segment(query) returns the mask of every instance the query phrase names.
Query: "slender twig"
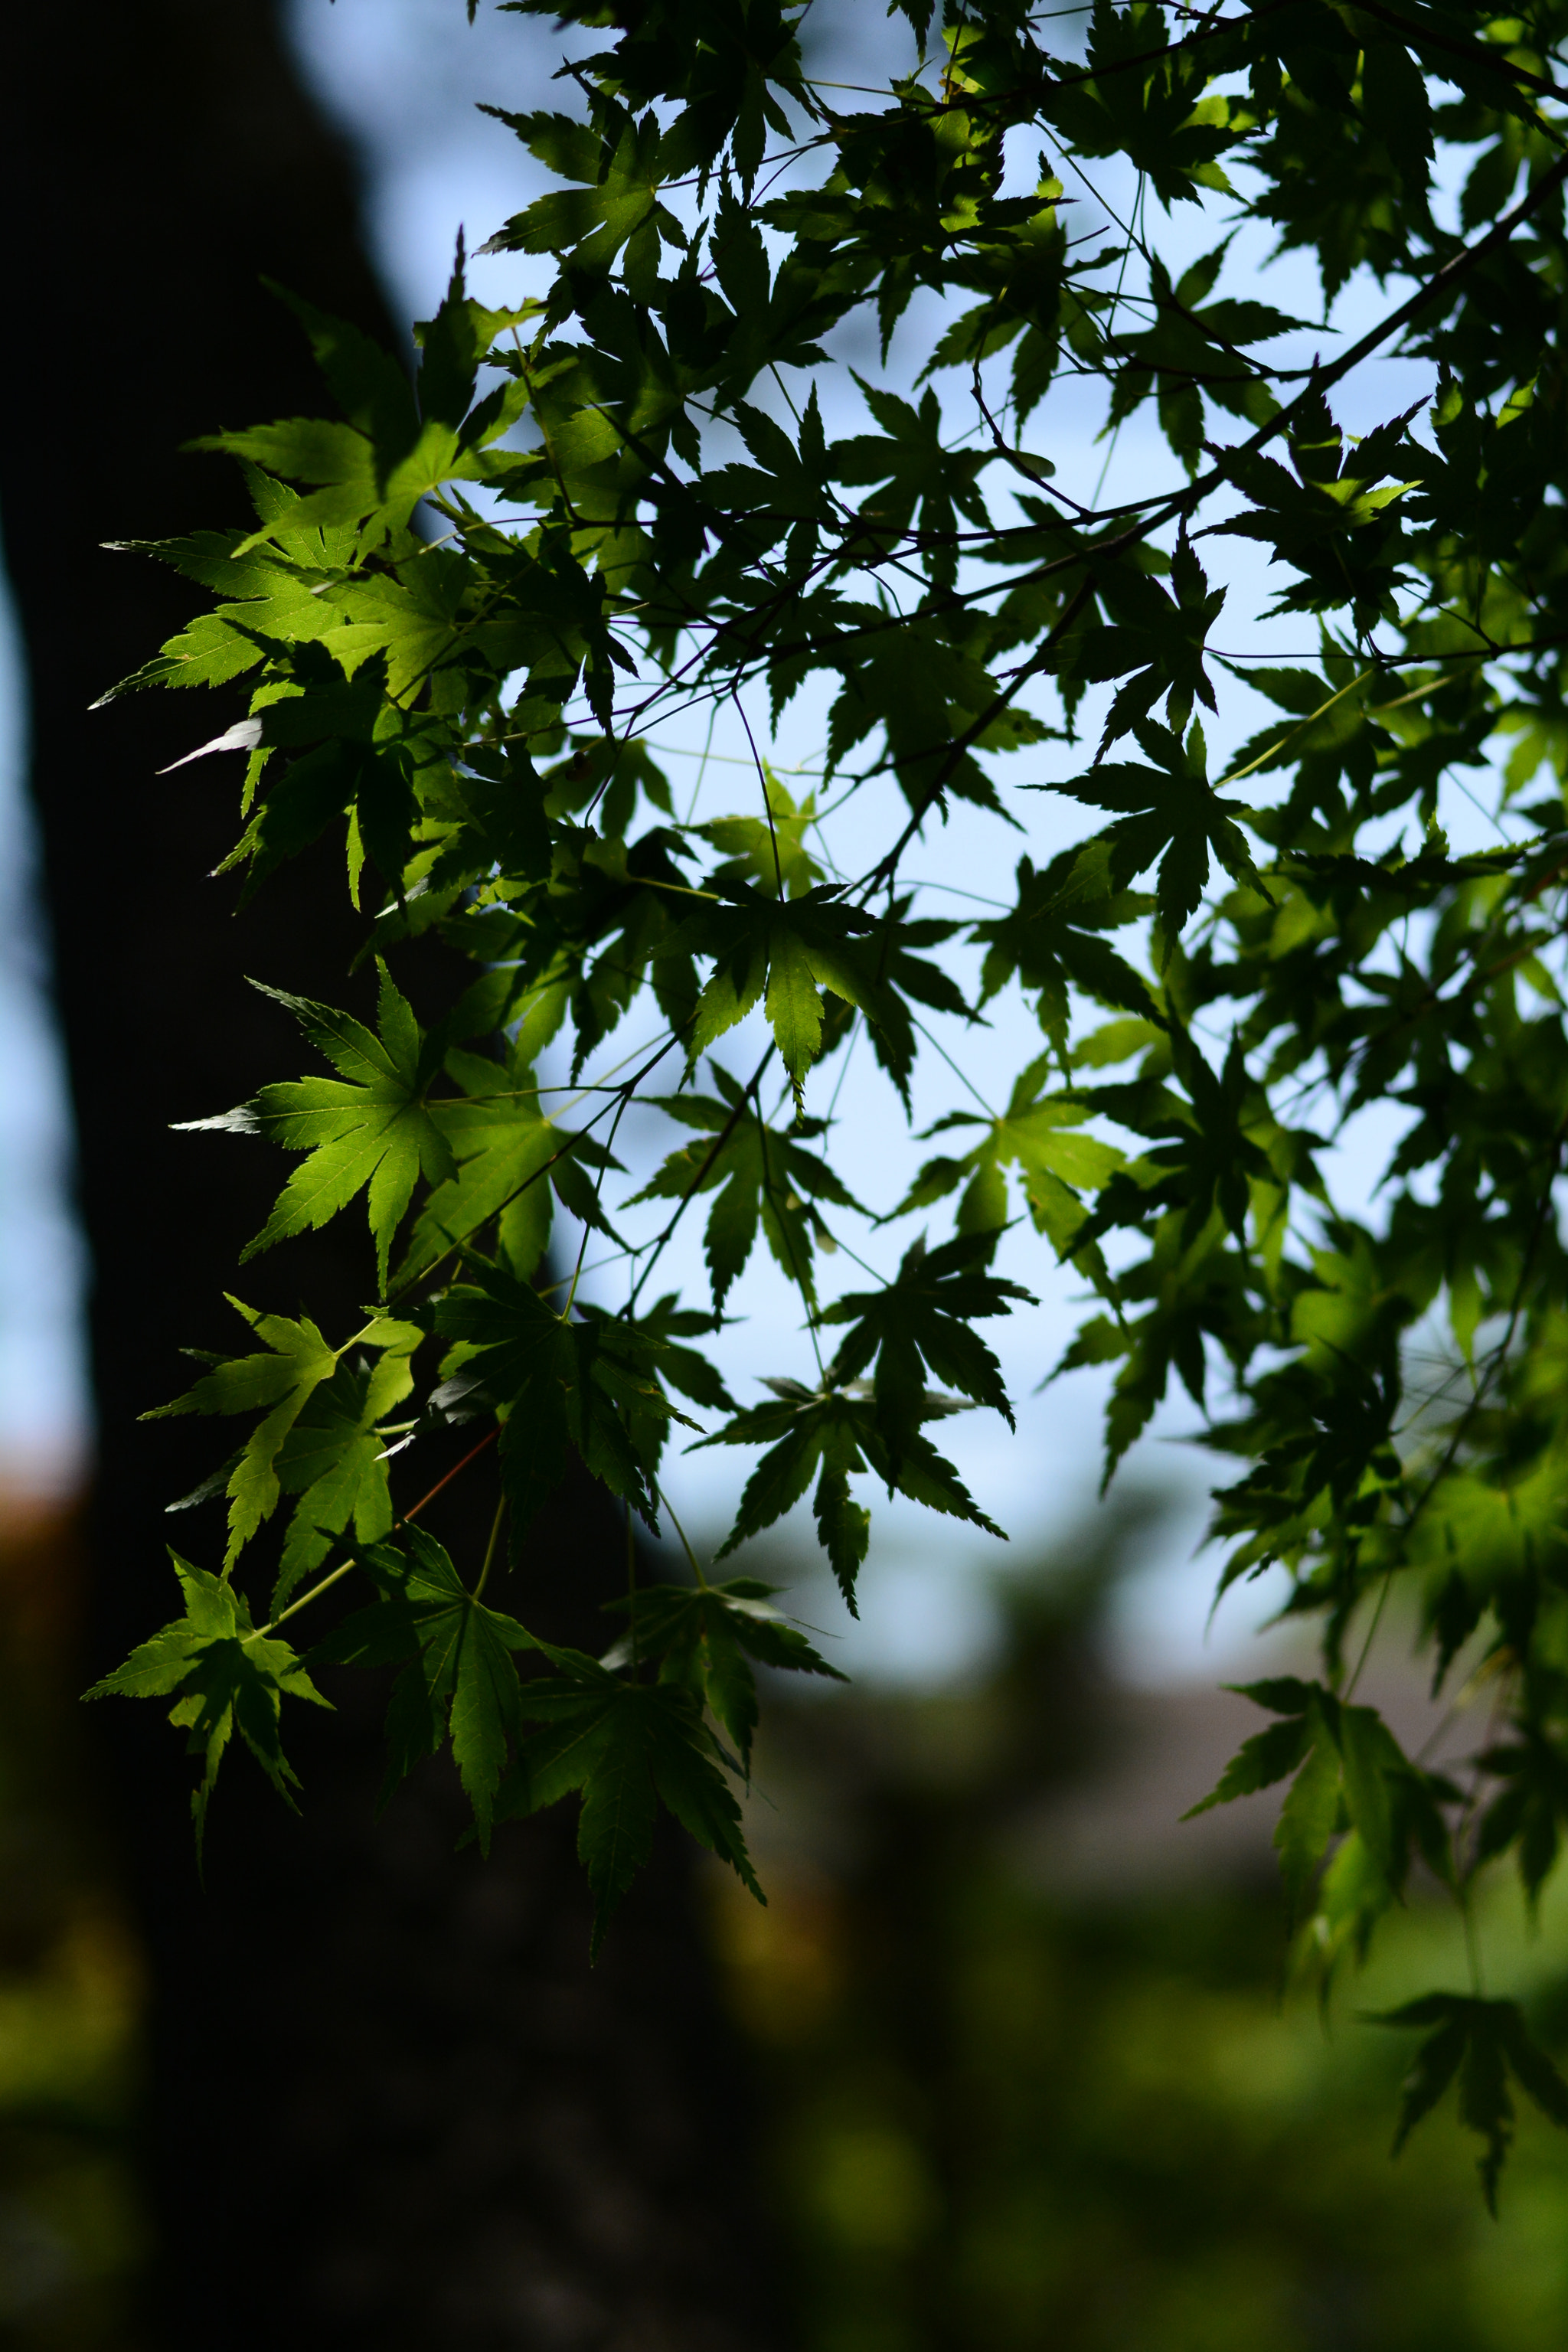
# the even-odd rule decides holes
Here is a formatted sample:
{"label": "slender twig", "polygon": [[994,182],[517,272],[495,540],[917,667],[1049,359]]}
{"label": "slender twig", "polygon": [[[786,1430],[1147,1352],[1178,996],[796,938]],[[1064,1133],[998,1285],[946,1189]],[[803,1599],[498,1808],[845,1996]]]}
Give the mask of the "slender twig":
{"label": "slender twig", "polygon": [[507,1499],[504,1490],[498,1501],[492,1522],[480,1571],[471,1597],[477,1602],[481,1599],[489,1575],[507,1505]]}
{"label": "slender twig", "polygon": [[656,1497],[661,1507],[667,1511],[676,1530],[700,1589],[708,1590],[707,1580],[694,1549],[679,1519],[662,1487],[656,1484],[654,1489]]}
{"label": "slender twig", "polygon": [[744,730],[757,774],[771,845],[778,895],[782,903],[784,897],[784,886],[766,767],[758,751],[750,723],[737,689],[731,697]]}
{"label": "slender twig", "polygon": [[620,1315],[630,1318],[645,1282],[690,1204],[738,1126],[775,1049],[771,1041],[751,1078],[681,1197],[662,1232],[657,1236],[647,1262],[641,1269]]}
{"label": "slender twig", "polygon": [[[315,1601],[341,1580],[359,1563],[353,1558],[342,1564],[285,1608],[276,1618],[247,1637],[247,1642],[267,1638],[279,1625]],[[499,1428],[493,1428],[416,1504],[400,1515],[394,1527],[406,1524],[423,1511],[431,1501],[500,1435]]]}
{"label": "slender twig", "polygon": [[1032,657],[1017,674],[1010,686],[997,695],[951,743],[933,782],[926,788],[892,848],[862,880],[857,890],[865,898],[884,880],[890,886],[904,851],[915,838],[967,751],[1006,709],[1029,678],[1046,667],[1060,640],[1089,602],[1096,585],[1091,572],[1058,617]]}
{"label": "slender twig", "polygon": [[496,1441],[500,1433],[500,1427],[492,1427],[453,1468],[449,1470],[411,1507],[400,1515],[397,1524],[406,1523],[416,1517],[490,1444]]}

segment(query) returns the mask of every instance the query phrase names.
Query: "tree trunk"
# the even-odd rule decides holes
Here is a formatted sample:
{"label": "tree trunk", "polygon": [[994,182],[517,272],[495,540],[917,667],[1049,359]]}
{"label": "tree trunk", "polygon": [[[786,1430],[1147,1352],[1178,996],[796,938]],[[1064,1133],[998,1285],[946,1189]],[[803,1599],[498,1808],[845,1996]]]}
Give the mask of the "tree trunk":
{"label": "tree trunk", "polygon": [[[154,773],[238,714],[237,700],[145,696],[89,713],[92,698],[149,656],[197,600],[166,570],[99,544],[245,519],[232,468],[177,451],[195,433],[319,408],[322,395],[297,330],[258,281],[264,273],[396,341],[359,239],[352,172],[290,69],[269,0],[83,0],[19,12],[7,41],[13,102],[2,161],[12,353],[0,390],[0,511],[30,673],[34,776],[58,1004],[76,1108],[80,1205],[95,1264],[90,1325],[99,1431],[86,1668],[99,1673],[172,1612],[165,1537],[210,1557],[216,1517],[164,1521],[162,1507],[210,1467],[225,1433],[183,1422],[138,1430],[134,1416],[184,1386],[178,1346],[234,1347],[240,1334],[217,1294],[281,1177],[272,1153],[239,1140],[171,1136],[167,1123],[219,1110],[299,1061],[298,1033],[245,973],[341,1003],[354,936],[335,852],[302,860],[236,920],[233,881],[206,879],[235,835],[234,761]],[[343,1676],[333,1717],[299,1709],[303,1818],[290,1818],[241,1756],[228,1761],[214,1808],[205,1895],[194,1873],[182,1743],[149,1706],[96,1711],[125,1874],[152,1960],[153,2071],[146,2163],[163,2252],[150,2329],[159,2345],[570,2347],[726,2352],[779,2342],[747,2175],[743,2102],[710,1991],[689,1856],[672,1843],[591,1974],[571,1822],[560,1813],[502,1833],[489,1864],[455,1852],[456,1792],[436,1769],[375,1822],[374,1691]],[[591,1606],[619,1580],[620,1530],[605,1497],[579,1476],[535,1532],[520,1609],[558,1637],[592,1640]],[[245,1274],[250,1301],[292,1312],[300,1293],[345,1318],[364,1291],[368,1254],[331,1233]],[[490,1504],[451,1489],[448,1528]]]}

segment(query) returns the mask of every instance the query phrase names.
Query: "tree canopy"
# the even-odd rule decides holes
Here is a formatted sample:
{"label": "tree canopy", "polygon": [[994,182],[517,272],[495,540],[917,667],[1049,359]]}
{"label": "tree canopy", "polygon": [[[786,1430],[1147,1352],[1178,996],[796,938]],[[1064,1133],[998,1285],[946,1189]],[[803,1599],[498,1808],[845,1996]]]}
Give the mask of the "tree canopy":
{"label": "tree canopy", "polygon": [[[236,1731],[286,1796],[285,1703],[320,1704],[323,1666],[394,1666],[387,1786],[448,1743],[484,1845],[497,1822],[578,1793],[581,1850],[604,1925],[647,1853],[659,1804],[753,1885],[737,1801],[757,1714],[755,1668],[831,1671],[760,1580],[690,1560],[690,1586],[639,1582],[631,1529],[669,1518],[661,1467],[673,1443],[748,1451],[729,1557],[803,1498],[850,1609],[879,1490],[984,1529],[994,1523],[941,1447],[949,1415],[1013,1411],[983,1325],[1033,1305],[995,1259],[1015,1223],[1089,1295],[1061,1370],[1109,1366],[1108,1475],[1176,1381],[1236,1470],[1215,1496],[1223,1586],[1282,1565],[1292,1612],[1321,1626],[1321,1675],[1249,1685],[1265,1722],[1207,1802],[1288,1781],[1277,1840],[1302,1957],[1328,1981],[1421,1869],[1467,1907],[1475,1871],[1511,1852],[1533,1898],[1556,1862],[1568,1795],[1568,1270],[1555,1206],[1568,1120],[1563,1024],[1563,613],[1564,9],[1267,4],[1034,13],[1015,0],[905,0],[902,67],[879,92],[812,78],[809,4],[650,0],[563,14],[606,42],[563,68],[561,107],[500,114],[556,184],[490,236],[546,289],[501,310],[468,295],[462,247],[416,371],[290,291],[337,413],[214,433],[249,481],[257,523],[146,546],[215,599],[117,690],[247,683],[249,713],[200,749],[247,754],[234,869],[242,900],[301,853],[333,847],[363,927],[355,1012],[288,994],[308,1069],[203,1122],[299,1155],[238,1279],[275,1286],[273,1248],[342,1214],[366,1221],[364,1319],[351,1332],[235,1298],[247,1334],[163,1412],[228,1416],[235,1449],[192,1502],[227,1499],[227,1542],[175,1563],[184,1611],[97,1688],[167,1702],[197,1761],[196,1829]],[[600,1657],[545,1643],[497,1603],[500,1574],[574,1451],[625,1507],[629,1580],[617,1637]],[[1038,1037],[1004,1108],[960,1100],[862,1204],[834,1161],[843,1071],[858,1046],[909,1107],[915,1070],[1007,995],[1027,1003]],[[1511,2133],[1510,2084],[1568,2123],[1568,2088],[1479,1966],[1387,2021],[1421,2032],[1400,2137],[1458,2079],[1489,2201]],[[1354,1694],[1397,1587],[1415,1590],[1435,1675],[1490,1691],[1488,1743],[1460,1780],[1429,1769]],[[708,1341],[744,1296],[759,1238],[800,1295],[801,1341],[761,1403],[731,1398]],[[421,1444],[462,1421],[500,1481],[488,1552],[458,1563],[422,1528]],[[990,817],[1009,903],[960,921],[907,875],[955,803]],[[677,805],[655,739],[671,717],[738,712],[755,761],[732,796]],[[1369,1104],[1401,1109],[1373,1213],[1334,1200],[1328,1148]],[[1323,314],[1306,322],[1225,279],[1257,232],[1316,266]],[[1100,484],[1058,478],[1053,416],[1098,394],[1109,454]],[[1240,581],[1314,649],[1276,664],[1225,648]],[[769,753],[816,695],[828,713],[821,792],[797,801]],[[1118,428],[1151,404],[1170,456],[1159,485],[1129,496],[1110,463]],[[629,1200],[615,1147],[634,1103],[669,1121],[669,1155]],[[697,1297],[658,1287],[670,1235],[700,1217],[710,1286]],[[1394,353],[1418,397],[1357,435],[1342,420]],[[415,946],[436,939],[469,968],[439,999]],[[1338,334],[1329,313],[1348,288],[1376,296],[1364,333]],[[1242,709],[1272,714],[1226,760],[1207,751]],[[548,1255],[557,1204],[579,1230],[574,1262]],[[862,429],[829,436],[853,383]]]}

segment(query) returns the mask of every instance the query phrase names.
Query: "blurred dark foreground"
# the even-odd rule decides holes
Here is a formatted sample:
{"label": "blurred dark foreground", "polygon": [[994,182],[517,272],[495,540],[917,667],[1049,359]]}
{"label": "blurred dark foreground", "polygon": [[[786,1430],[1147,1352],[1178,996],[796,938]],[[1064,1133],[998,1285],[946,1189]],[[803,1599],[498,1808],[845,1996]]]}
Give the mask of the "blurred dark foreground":
{"label": "blurred dark foreground", "polygon": [[[764,2172],[805,2352],[1558,2352],[1568,2338],[1568,2138],[1525,2116],[1494,2226],[1476,2193],[1472,2147],[1444,2112],[1391,2164],[1386,2150],[1408,2039],[1356,2021],[1459,1964],[1456,1928],[1436,1903],[1414,1897],[1370,1975],[1335,1998],[1327,2032],[1310,1990],[1282,1990],[1286,1937],[1273,1883],[1266,1800],[1177,1825],[1248,1727],[1246,1703],[1219,1693],[1119,1693],[1096,1663],[1095,1626],[1131,1523],[1111,1517],[1005,1591],[1005,1638],[993,1667],[969,1688],[931,1696],[770,1693],[748,1823],[771,1901],[763,1911],[715,1870],[710,1908],[720,1976],[763,2082]],[[144,2071],[141,1960],[100,1821],[71,1674],[71,1512],[12,1496],[0,1522],[0,2347],[154,2347],[138,2315],[156,2252],[138,2179]],[[1495,1890],[1485,1931],[1499,1979],[1525,1987],[1547,2036],[1568,2030],[1568,1983],[1550,1899],[1539,1939],[1529,1941],[1510,1889]]]}

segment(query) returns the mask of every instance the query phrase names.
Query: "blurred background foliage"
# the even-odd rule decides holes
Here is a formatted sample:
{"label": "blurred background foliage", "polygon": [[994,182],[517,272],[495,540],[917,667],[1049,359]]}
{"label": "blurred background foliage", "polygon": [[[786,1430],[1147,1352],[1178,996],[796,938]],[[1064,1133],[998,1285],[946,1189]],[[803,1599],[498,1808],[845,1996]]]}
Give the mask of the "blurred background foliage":
{"label": "blurred background foliage", "polygon": [[[1568,2151],[1550,2127],[1525,2116],[1498,2224],[1477,2199],[1469,2144],[1446,2116],[1391,2163],[1387,2130],[1411,2039],[1357,2021],[1463,1964],[1451,1911],[1417,1895],[1368,1974],[1338,1988],[1325,2020],[1310,1990],[1284,1985],[1287,1938],[1263,1802],[1183,1828],[1177,1811],[1203,1790],[1205,1751],[1223,1762],[1234,1698],[1196,1691],[1107,1695],[1096,1630],[1141,1514],[1127,1510],[1087,1526],[1002,1588],[1004,1638],[989,1671],[955,1691],[770,1697],[749,1822],[771,1898],[764,1913],[713,1876],[713,1914],[731,1997],[765,2079],[769,2171],[793,2262],[805,2352],[1536,2352],[1568,2341]],[[1481,1928],[1485,1948],[1534,1988],[1534,2015],[1549,2039],[1568,2026],[1568,1990],[1550,1916],[1532,1941],[1512,1887],[1495,1885]],[[1086,1750],[1086,1727],[1108,1697],[1131,1750]]]}
{"label": "blurred background foliage", "polygon": [[[1141,1549],[1153,1507],[1146,1497],[1089,1521],[997,1587],[999,1638],[987,1665],[951,1688],[853,1687],[810,1700],[772,1694],[748,1816],[771,1901],[763,1911],[714,1870],[708,1907],[721,1978],[761,2091],[764,2169],[804,2352],[1555,2352],[1568,2337],[1568,2147],[1527,2112],[1494,2225],[1475,2192],[1473,2147],[1445,2116],[1391,2162],[1386,2136],[1411,2038],[1359,2021],[1463,1963],[1451,1911],[1416,1893],[1371,1970],[1337,1986],[1325,2019],[1311,1988],[1287,1982],[1287,1933],[1273,1872],[1266,1799],[1183,1827],[1175,1818],[1228,1753],[1242,1702],[1204,1687],[1120,1692],[1108,1679],[1103,1629],[1121,1566]],[[138,1956],[95,1825],[67,1676],[71,1522],[34,1510],[4,1522],[0,1846],[0,2346],[93,2347],[141,2345],[133,2313],[148,2245],[137,2197]],[[1533,2021],[1561,2052],[1568,2031],[1560,1900],[1532,1933],[1511,1884],[1500,1879],[1484,1906],[1482,1946],[1498,1971],[1531,1987]]]}
{"label": "blurred background foliage", "polygon": [[103,1832],[103,1790],[94,1773],[79,1704],[77,1604],[80,1590],[76,1509],[66,1501],[22,1490],[0,1495],[0,2344],[23,2347],[124,2347],[139,2343],[134,2315],[152,2248],[139,2181],[137,2128],[142,2071],[143,1961]]}

